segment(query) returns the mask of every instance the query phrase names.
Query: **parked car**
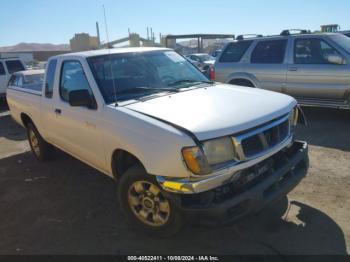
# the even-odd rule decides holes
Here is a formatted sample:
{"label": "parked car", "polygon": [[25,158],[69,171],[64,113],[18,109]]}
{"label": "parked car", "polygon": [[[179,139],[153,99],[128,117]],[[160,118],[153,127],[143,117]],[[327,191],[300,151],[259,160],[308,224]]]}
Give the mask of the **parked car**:
{"label": "parked car", "polygon": [[49,59],[42,91],[32,91],[9,87],[7,91],[8,102],[12,117],[27,130],[29,143],[35,156],[42,161],[49,159],[52,146],[59,148],[118,181],[118,196],[119,206],[129,222],[148,232],[164,235],[174,234],[190,217],[213,224],[231,221],[260,209],[291,191],[307,173],[308,167],[307,143],[293,140],[299,111],[296,102],[292,97],[274,92],[215,83],[209,81],[189,62],[171,49],[161,48],[128,48],[124,49],[101,50],[55,56]]}
{"label": "parked car", "polygon": [[196,66],[201,70],[205,72],[206,71],[207,71],[210,66],[214,64],[215,60],[215,58],[208,54],[204,53],[201,53],[197,54],[192,54],[184,56],[190,61],[190,62]]}
{"label": "parked car", "polygon": [[11,75],[12,74],[18,71],[26,70],[25,69],[25,65],[21,59],[17,58],[0,58],[0,98],[1,98],[5,97],[6,93],[6,88]]}
{"label": "parked car", "polygon": [[45,71],[44,69],[39,69],[41,70],[32,70],[20,71],[13,74],[10,78],[8,85],[9,88],[17,89],[23,89],[27,91],[29,90],[36,91],[41,91],[44,79],[44,75]]}
{"label": "parked car", "polygon": [[297,34],[293,34],[287,30],[280,35],[250,38],[237,37],[240,39],[227,44],[215,65],[215,80],[221,82],[250,87],[254,87],[288,94],[296,98],[301,105],[341,108],[350,109],[350,38],[338,33],[310,33],[304,30]]}

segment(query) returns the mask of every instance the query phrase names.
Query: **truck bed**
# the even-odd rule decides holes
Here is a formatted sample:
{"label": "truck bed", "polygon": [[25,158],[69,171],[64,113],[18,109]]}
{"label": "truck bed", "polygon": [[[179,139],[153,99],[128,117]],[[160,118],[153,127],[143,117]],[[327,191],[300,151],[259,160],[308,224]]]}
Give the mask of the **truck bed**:
{"label": "truck bed", "polygon": [[11,90],[15,90],[21,92],[29,93],[30,94],[37,95],[41,96],[42,94],[42,85],[40,84],[31,84],[33,85],[28,85],[21,87],[17,87],[11,86],[6,89]]}
{"label": "truck bed", "polygon": [[35,90],[16,87],[11,86],[7,90],[7,100],[12,116],[19,124],[23,125],[22,118],[22,114],[23,112],[31,118],[36,124],[36,125],[41,127],[40,114],[41,116],[41,97],[42,95],[40,91]]}

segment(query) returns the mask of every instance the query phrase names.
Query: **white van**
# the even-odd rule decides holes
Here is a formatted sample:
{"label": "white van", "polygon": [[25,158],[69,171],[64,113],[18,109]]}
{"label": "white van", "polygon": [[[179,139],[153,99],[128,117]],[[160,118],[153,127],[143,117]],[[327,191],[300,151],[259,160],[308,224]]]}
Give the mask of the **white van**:
{"label": "white van", "polygon": [[5,97],[6,93],[6,87],[11,75],[12,74],[16,72],[25,70],[25,68],[26,68],[24,63],[21,59],[17,58],[0,58],[0,98]]}

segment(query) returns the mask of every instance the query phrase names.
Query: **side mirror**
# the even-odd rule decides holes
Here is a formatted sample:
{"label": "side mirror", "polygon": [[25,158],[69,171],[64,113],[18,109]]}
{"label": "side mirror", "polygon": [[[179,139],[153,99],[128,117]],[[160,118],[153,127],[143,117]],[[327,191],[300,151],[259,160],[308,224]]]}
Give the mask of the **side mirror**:
{"label": "side mirror", "polygon": [[346,64],[345,59],[342,59],[344,58],[338,55],[329,55],[327,58],[328,62],[332,64],[342,65]]}
{"label": "side mirror", "polygon": [[73,107],[85,107],[92,108],[93,103],[90,93],[85,89],[81,90],[74,90],[69,92],[68,96],[69,104]]}

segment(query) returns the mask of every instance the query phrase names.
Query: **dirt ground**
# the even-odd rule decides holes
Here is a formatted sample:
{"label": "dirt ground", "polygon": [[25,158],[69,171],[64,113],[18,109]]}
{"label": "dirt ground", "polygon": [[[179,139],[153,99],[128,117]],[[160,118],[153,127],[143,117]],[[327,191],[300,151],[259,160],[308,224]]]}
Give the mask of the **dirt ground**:
{"label": "dirt ground", "polygon": [[158,239],[139,234],[128,227],[118,208],[116,190],[114,181],[66,154],[56,151],[54,160],[45,164],[38,163],[29,151],[24,130],[12,121],[4,105],[0,110],[0,254],[170,254],[277,254],[282,257],[288,254],[347,254],[350,244],[350,112],[330,109],[304,109],[309,122],[309,127],[298,127],[297,138],[309,141],[311,166],[308,175],[297,188],[284,199],[260,213],[237,222],[233,225],[216,228],[211,228],[194,225],[187,226],[176,236],[166,239]]}

